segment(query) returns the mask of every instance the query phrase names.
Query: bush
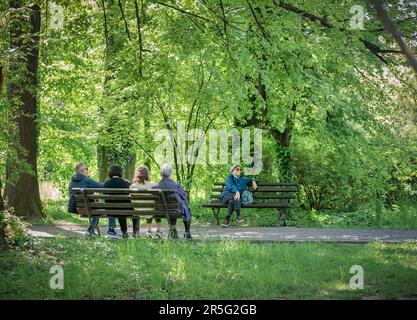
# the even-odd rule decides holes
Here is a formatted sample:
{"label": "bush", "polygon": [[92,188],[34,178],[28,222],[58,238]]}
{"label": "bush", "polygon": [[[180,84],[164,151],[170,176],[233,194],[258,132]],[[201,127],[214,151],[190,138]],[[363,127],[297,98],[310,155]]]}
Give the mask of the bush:
{"label": "bush", "polygon": [[4,248],[8,248],[22,245],[27,242],[30,238],[28,235],[27,223],[26,223],[20,218],[14,215],[13,212],[9,212],[8,210],[3,210],[5,211],[0,212],[0,241]]}

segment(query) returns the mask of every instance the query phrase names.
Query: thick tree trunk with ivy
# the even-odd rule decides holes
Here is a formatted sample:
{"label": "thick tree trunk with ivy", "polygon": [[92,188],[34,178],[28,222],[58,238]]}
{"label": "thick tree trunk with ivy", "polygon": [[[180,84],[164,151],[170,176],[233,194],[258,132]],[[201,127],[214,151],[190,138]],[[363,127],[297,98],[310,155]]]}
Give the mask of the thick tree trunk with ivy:
{"label": "thick tree trunk with ivy", "polygon": [[[294,123],[293,117],[294,118],[296,110],[296,105],[293,103],[291,115],[287,116],[285,123],[285,128],[283,132],[281,132],[277,129],[271,126],[268,119],[267,92],[260,73],[256,85],[258,93],[266,105],[266,107],[261,109],[259,113],[257,106],[257,97],[254,95],[248,96],[253,106],[252,118],[245,123],[250,126],[258,126],[262,128],[268,128],[268,130],[276,144],[276,156],[275,154],[276,163],[279,169],[279,180],[287,182],[293,180],[293,162],[290,147]],[[248,81],[254,80],[247,78]],[[242,126],[238,122],[237,125]]]}
{"label": "thick tree trunk with ivy", "polygon": [[294,176],[293,173],[293,161],[290,146],[292,135],[294,123],[293,117],[295,117],[296,110],[296,106],[297,105],[293,104],[292,109],[292,114],[286,118],[285,129],[283,132],[280,132],[276,129],[272,129],[271,132],[272,136],[276,142],[276,155],[277,163],[279,168],[280,176],[280,180],[287,182],[292,181]]}
{"label": "thick tree trunk with ivy", "polygon": [[10,31],[10,50],[12,55],[8,72],[8,94],[10,113],[10,125],[15,131],[13,137],[15,149],[14,153],[18,158],[8,157],[6,167],[6,191],[9,207],[13,207],[16,214],[30,219],[42,217],[42,208],[39,189],[37,171],[37,139],[38,135],[37,122],[38,115],[37,102],[37,87],[40,25],[41,19],[41,8],[36,4],[25,7],[21,7],[21,1],[10,1],[11,14]]}

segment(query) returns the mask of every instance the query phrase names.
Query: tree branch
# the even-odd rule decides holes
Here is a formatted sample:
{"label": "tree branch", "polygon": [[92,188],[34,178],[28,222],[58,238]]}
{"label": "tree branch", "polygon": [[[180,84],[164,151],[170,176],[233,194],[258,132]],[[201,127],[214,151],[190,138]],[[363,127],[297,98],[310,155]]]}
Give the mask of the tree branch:
{"label": "tree branch", "polygon": [[209,22],[211,22],[212,21],[206,18],[191,12],[185,10],[181,8],[171,5],[162,2],[156,1],[154,1],[154,3],[176,10],[187,15],[189,15],[200,19]]}
{"label": "tree branch", "polygon": [[128,36],[129,40],[131,40],[131,37],[130,32],[128,27],[128,23],[127,23],[125,15],[121,1],[122,0],[118,0],[118,5],[121,12],[121,15],[124,22],[126,32]]}
{"label": "tree branch", "polygon": [[142,76],[142,72],[143,54],[143,43],[141,29],[141,22],[140,18],[138,5],[137,0],[134,1],[135,7],[135,14],[136,18],[138,35],[139,55],[139,72],[140,76]]}
{"label": "tree branch", "polygon": [[410,64],[414,69],[417,74],[417,59],[405,43],[402,38],[400,33],[395,25],[391,20],[387,12],[383,7],[381,1],[377,0],[371,0],[371,4],[372,3],[379,17],[383,22],[386,28],[392,35],[406,56]]}
{"label": "tree branch", "polygon": [[[274,1],[274,4],[278,7],[297,14],[311,21],[315,21],[319,23],[323,26],[330,29],[335,28],[331,23],[324,18],[315,15],[304,10],[282,1]],[[391,50],[382,49],[378,46],[360,37],[359,41],[361,41],[368,50],[384,63],[388,65],[388,61],[380,54],[387,53],[395,53],[395,54],[399,53],[401,54],[405,52],[401,51]],[[338,29],[343,32],[349,32],[345,29],[340,27]]]}

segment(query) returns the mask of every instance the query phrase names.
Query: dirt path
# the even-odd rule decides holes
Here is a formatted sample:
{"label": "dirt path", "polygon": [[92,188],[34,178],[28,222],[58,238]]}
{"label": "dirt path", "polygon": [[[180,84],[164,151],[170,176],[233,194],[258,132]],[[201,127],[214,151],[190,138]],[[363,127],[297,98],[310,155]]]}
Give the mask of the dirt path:
{"label": "dirt path", "polygon": [[[277,241],[286,242],[309,241],[322,241],[339,242],[362,243],[370,242],[378,240],[388,242],[417,241],[417,230],[387,229],[355,229],[333,228],[307,228],[285,227],[245,227],[231,226],[228,228],[223,228],[218,226],[204,225],[192,226],[191,230],[194,239],[199,240],[218,240],[227,239],[265,242]],[[59,236],[72,237],[85,237],[84,233],[86,229],[86,225],[66,224],[54,225],[41,224],[30,226],[30,234],[35,237],[55,237]],[[99,226],[103,236],[107,230],[107,226]],[[183,226],[178,227],[180,238],[183,233]],[[140,234],[144,236],[145,228],[141,226]],[[166,226],[162,231],[167,234]]]}

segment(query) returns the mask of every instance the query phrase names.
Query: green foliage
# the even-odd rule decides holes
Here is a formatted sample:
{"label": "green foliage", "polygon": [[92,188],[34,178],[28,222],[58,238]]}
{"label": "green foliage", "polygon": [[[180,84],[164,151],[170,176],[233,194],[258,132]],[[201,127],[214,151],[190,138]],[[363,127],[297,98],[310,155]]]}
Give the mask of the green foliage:
{"label": "green foliage", "polygon": [[53,223],[57,224],[62,223],[80,223],[89,224],[88,219],[81,219],[78,215],[67,212],[67,204],[68,204],[66,200],[62,201],[47,201],[43,203],[46,217],[45,221],[40,223]]}
{"label": "green foliage", "polygon": [[0,245],[4,246],[5,248],[22,246],[27,243],[30,239],[27,232],[27,223],[23,222],[22,218],[18,217],[11,212],[5,210],[0,212]]}

